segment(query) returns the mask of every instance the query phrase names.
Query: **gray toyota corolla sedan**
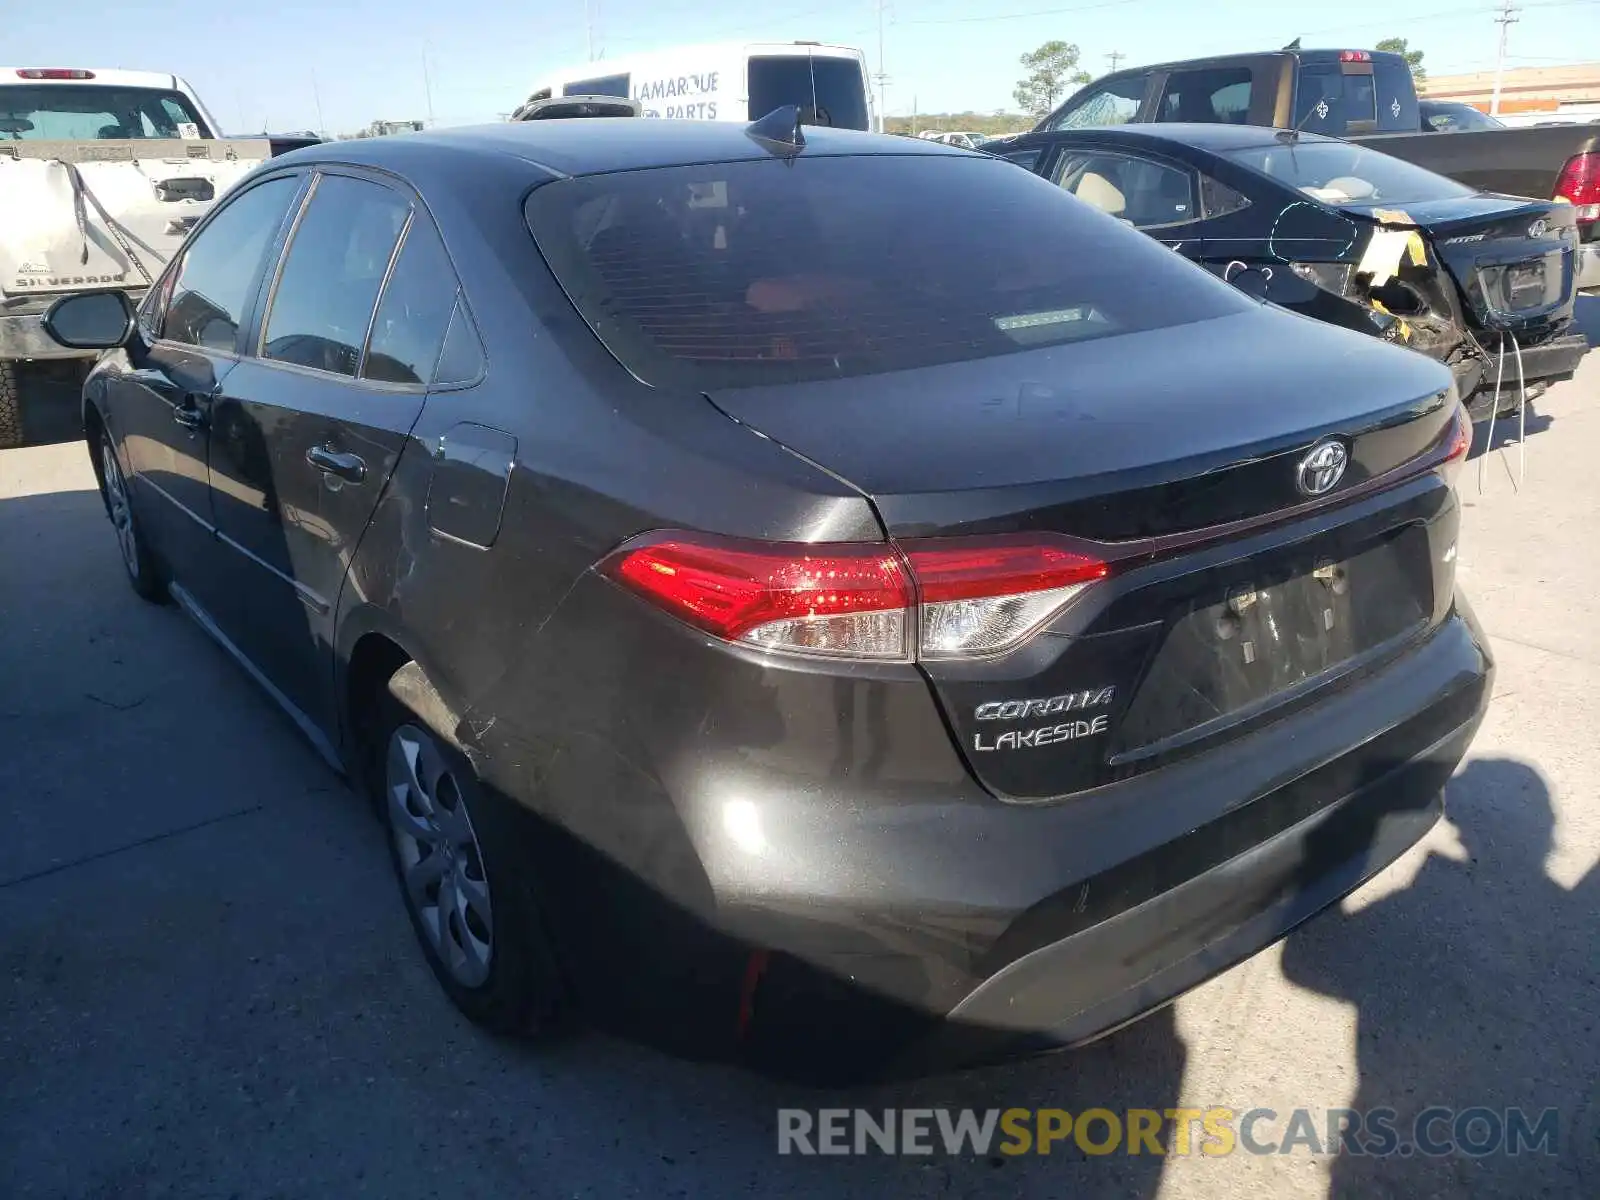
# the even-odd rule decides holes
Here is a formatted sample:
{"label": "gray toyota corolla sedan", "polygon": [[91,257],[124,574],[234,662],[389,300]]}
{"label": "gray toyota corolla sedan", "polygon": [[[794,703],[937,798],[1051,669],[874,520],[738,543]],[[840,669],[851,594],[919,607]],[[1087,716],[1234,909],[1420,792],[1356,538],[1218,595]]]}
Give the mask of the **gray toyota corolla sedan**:
{"label": "gray toyota corolla sedan", "polygon": [[1454,583],[1458,504],[1451,482],[1470,433],[1447,370],[1422,356],[1258,303],[1043,180],[1002,162],[921,141],[800,127],[790,109],[755,124],[558,120],[319,145],[274,160],[215,206],[135,314],[112,292],[60,301],[46,324],[64,343],[107,350],[84,391],[84,427],[127,571],[141,597],[175,600],[270,693],[325,756],[374,796],[418,941],[442,986],[466,1015],[497,1030],[550,1031],[575,1012],[682,1048],[776,1067],[836,1059],[903,1070],[1077,1043],[1130,1020],[1266,946],[1379,871],[1431,827],[1489,696],[1490,655]]}

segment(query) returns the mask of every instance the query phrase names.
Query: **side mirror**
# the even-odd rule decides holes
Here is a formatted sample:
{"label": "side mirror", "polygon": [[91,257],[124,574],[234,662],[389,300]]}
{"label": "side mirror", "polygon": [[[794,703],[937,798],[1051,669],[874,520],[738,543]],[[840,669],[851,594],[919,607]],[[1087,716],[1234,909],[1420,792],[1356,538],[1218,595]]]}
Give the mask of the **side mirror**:
{"label": "side mirror", "polygon": [[135,311],[125,292],[108,290],[81,293],[61,298],[52,305],[42,319],[43,328],[56,342],[69,349],[104,350],[126,345],[135,329]]}

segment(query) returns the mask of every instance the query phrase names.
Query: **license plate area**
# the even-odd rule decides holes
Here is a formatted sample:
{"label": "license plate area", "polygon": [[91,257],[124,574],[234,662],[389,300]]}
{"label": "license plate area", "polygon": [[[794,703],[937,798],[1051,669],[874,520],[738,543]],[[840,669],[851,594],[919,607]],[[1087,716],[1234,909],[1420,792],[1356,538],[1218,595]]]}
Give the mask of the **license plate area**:
{"label": "license plate area", "polygon": [[1557,252],[1516,262],[1480,267],[1479,276],[1481,292],[1491,311],[1507,314],[1527,314],[1559,304],[1563,297],[1565,273],[1561,254]]}
{"label": "license plate area", "polygon": [[1433,607],[1430,562],[1425,531],[1412,526],[1348,558],[1316,557],[1277,575],[1240,576],[1197,597],[1189,609],[1171,621],[1118,730],[1112,760],[1163,753],[1178,743],[1242,721],[1317,686],[1371,653],[1424,626]]}

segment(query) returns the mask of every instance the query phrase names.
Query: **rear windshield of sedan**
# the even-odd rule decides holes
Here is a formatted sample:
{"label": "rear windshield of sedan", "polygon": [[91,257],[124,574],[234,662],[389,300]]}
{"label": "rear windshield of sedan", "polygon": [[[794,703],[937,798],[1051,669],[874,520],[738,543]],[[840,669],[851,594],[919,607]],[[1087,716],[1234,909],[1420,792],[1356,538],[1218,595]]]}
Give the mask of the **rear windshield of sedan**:
{"label": "rear windshield of sedan", "polygon": [[1343,142],[1285,142],[1224,152],[1227,158],[1289,186],[1313,198],[1329,204],[1406,204],[1476,195],[1474,190],[1450,179],[1378,151]]}
{"label": "rear windshield of sedan", "polygon": [[1197,321],[1241,310],[1251,302],[1164,247],[1001,159],[943,156],[807,157],[803,156],[644,170],[563,180],[538,187],[526,202],[529,225],[554,273],[584,318],[618,359],[645,382],[711,389],[834,378],[927,366]]}

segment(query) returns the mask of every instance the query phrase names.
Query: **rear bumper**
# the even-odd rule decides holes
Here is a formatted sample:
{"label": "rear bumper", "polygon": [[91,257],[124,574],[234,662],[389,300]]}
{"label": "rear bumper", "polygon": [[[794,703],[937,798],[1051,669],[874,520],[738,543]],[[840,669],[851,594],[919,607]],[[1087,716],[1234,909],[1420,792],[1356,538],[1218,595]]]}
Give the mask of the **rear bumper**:
{"label": "rear bumper", "polygon": [[830,867],[852,873],[858,849],[879,842],[870,870],[884,903],[868,911],[813,896],[723,896],[725,915],[743,943],[783,951],[809,967],[811,990],[793,979],[756,997],[754,1026],[769,1036],[808,1036],[820,1025],[818,1001],[856,999],[880,1028],[886,1007],[907,1018],[894,1069],[941,1068],[1083,1043],[1135,1018],[1264,948],[1380,871],[1424,835],[1442,813],[1441,791],[1475,734],[1489,697],[1493,666],[1483,638],[1463,604],[1427,640],[1378,673],[1237,743],[1169,768],[1044,807],[984,806],[977,817],[906,809],[894,821],[889,844],[846,819],[839,822]]}
{"label": "rear bumper", "polygon": [[1592,242],[1579,245],[1575,256],[1576,275],[1576,285],[1579,290],[1589,290],[1600,289],[1600,242]]}
{"label": "rear bumper", "polygon": [[0,315],[0,360],[86,358],[97,357],[99,352],[68,349],[53,340],[41,325],[42,312]]}
{"label": "rear bumper", "polygon": [[[100,351],[69,349],[54,341],[42,326],[42,317],[55,301],[72,292],[46,294],[14,300],[0,306],[0,360],[97,358]],[[125,289],[136,306],[146,291],[142,286],[136,289]]]}
{"label": "rear bumper", "polygon": [[[1574,333],[1521,349],[1522,375],[1527,384],[1555,382],[1570,377],[1578,368],[1590,346],[1584,334]],[[1487,363],[1473,362],[1454,365],[1458,389],[1468,400],[1469,410],[1474,420],[1486,419],[1494,415],[1497,362],[1493,358]],[[1508,352],[1499,388],[1510,403],[1515,403],[1517,380],[1516,356]]]}

